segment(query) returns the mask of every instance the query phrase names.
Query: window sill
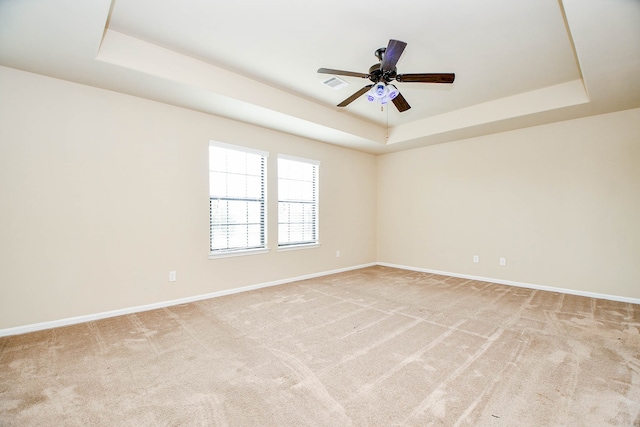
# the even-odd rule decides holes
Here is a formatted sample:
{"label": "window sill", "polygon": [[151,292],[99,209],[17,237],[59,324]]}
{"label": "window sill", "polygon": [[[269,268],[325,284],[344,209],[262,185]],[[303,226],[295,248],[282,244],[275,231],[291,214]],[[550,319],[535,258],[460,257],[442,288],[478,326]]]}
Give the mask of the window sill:
{"label": "window sill", "polygon": [[210,253],[208,257],[210,259],[214,259],[234,257],[243,256],[254,255],[267,253],[271,250],[268,248],[259,248],[261,249],[242,250],[236,251],[232,251],[216,253]]}
{"label": "window sill", "polygon": [[280,247],[279,246],[277,251],[280,252],[293,251],[297,250],[310,249],[320,247],[320,243],[313,243],[311,244],[307,244],[293,245]]}

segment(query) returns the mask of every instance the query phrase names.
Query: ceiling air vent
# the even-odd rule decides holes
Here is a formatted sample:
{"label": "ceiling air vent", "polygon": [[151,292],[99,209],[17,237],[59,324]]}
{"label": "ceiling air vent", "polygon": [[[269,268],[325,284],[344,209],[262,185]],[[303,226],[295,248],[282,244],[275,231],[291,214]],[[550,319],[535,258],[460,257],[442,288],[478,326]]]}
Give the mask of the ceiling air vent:
{"label": "ceiling air vent", "polygon": [[332,77],[322,82],[324,84],[334,90],[337,90],[348,85],[349,83],[339,78],[335,77]]}

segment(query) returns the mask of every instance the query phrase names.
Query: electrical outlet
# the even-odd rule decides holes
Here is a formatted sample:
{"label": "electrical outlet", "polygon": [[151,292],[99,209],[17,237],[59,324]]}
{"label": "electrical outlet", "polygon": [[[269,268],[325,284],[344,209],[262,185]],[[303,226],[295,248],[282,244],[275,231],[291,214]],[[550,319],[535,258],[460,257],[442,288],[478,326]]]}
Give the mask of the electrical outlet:
{"label": "electrical outlet", "polygon": [[340,250],[337,250],[336,252],[336,256],[338,259],[341,255]]}
{"label": "electrical outlet", "polygon": [[504,257],[500,257],[499,260],[499,265],[502,266],[506,266],[507,264],[506,258]]}
{"label": "electrical outlet", "polygon": [[169,274],[169,281],[171,282],[175,282],[177,279],[177,275],[176,271],[170,271]]}
{"label": "electrical outlet", "polygon": [[473,258],[473,262],[475,263],[479,263],[479,257],[478,255],[474,255]]}

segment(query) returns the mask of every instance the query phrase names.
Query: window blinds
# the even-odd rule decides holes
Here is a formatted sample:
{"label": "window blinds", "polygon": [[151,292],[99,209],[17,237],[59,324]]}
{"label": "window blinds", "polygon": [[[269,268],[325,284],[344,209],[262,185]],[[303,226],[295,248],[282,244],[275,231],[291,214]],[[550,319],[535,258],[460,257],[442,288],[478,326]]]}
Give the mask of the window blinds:
{"label": "window blinds", "polygon": [[266,220],[265,191],[266,163],[267,153],[227,144],[210,142],[209,149],[210,225],[210,250],[212,254],[220,254],[230,252],[266,248],[265,224]]}
{"label": "window blinds", "polygon": [[319,162],[285,156],[279,156],[278,161],[278,243],[280,247],[318,243],[318,172]]}

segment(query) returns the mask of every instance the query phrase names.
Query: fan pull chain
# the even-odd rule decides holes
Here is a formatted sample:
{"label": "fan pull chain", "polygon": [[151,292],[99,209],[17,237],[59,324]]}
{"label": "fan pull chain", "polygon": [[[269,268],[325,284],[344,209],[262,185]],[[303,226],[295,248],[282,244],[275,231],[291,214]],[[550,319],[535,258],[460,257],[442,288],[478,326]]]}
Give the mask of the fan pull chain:
{"label": "fan pull chain", "polygon": [[389,135],[389,110],[387,107],[386,122],[386,138],[388,141]]}

